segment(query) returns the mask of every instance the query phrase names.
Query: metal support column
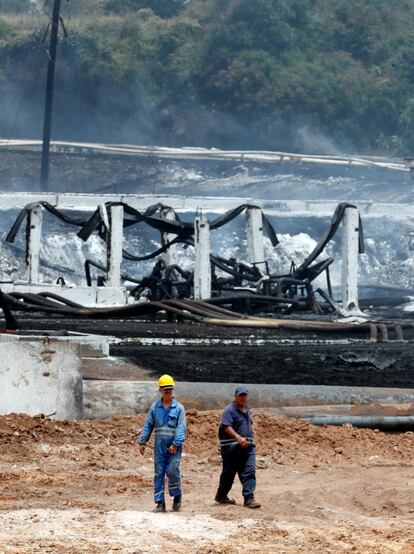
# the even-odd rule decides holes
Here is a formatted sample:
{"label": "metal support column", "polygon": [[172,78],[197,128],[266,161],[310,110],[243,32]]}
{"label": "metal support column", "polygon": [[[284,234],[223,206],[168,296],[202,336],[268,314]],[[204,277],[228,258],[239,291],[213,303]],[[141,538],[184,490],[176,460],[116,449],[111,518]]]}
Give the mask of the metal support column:
{"label": "metal support column", "polygon": [[110,211],[110,231],[108,255],[108,286],[115,287],[121,287],[121,270],[122,258],[123,236],[123,206],[111,206]]}
{"label": "metal support column", "polygon": [[195,231],[194,235],[195,255],[194,278],[194,299],[206,299],[211,297],[211,273],[210,250],[210,228],[208,220],[202,216],[195,218]]}
{"label": "metal support column", "polygon": [[29,283],[39,283],[39,264],[41,243],[42,223],[42,206],[36,206],[29,211],[27,225],[27,256],[26,258],[28,279]]}
{"label": "metal support column", "polygon": [[357,208],[346,208],[343,221],[342,244],[342,306],[347,310],[358,310],[358,266],[359,244],[359,213]]}
{"label": "metal support column", "polygon": [[246,232],[247,240],[248,258],[250,263],[257,263],[265,261],[263,234],[263,222],[262,211],[257,208],[249,208],[246,212]]}

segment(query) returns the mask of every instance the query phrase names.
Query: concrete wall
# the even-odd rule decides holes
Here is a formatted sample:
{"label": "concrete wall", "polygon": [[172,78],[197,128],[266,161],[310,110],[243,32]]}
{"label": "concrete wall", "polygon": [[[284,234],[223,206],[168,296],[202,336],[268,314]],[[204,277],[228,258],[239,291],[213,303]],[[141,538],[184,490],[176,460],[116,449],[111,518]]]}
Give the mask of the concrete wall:
{"label": "concrete wall", "polygon": [[[104,194],[38,193],[14,193],[0,193],[0,210],[20,209],[30,203],[46,201],[59,209],[94,211],[98,204],[109,202],[124,202],[139,210],[144,210],[148,207],[159,202],[172,207],[179,212],[195,212],[200,206],[205,212],[222,213],[244,203],[255,204],[262,208],[268,216],[287,217],[302,217],[306,215],[329,217],[333,214],[338,202],[325,200],[273,200],[249,197],[216,197],[155,194],[125,195]],[[360,200],[358,204],[359,212],[365,217],[385,217],[399,220],[412,218],[414,213],[414,203],[379,203]]]}
{"label": "concrete wall", "polygon": [[[72,331],[65,331],[63,335],[57,335],[52,338],[53,342],[78,344],[80,348],[80,357],[86,357],[99,358],[108,357],[110,353],[110,345],[121,341],[114,336],[105,336],[80,333]],[[4,342],[8,343],[12,341],[19,342],[35,342],[39,340],[39,336],[42,331],[38,332],[29,330],[25,330],[20,334],[8,334],[0,333],[0,343]]]}
{"label": "concrete wall", "polygon": [[82,375],[78,344],[72,344],[46,340],[41,340],[30,342],[0,342],[0,414],[17,413],[53,415],[55,419],[82,419]]}
{"label": "concrete wall", "polygon": [[[248,384],[251,405],[256,408],[267,407],[275,408],[290,406],[315,406],[332,404],[341,405],[347,404],[352,405],[373,404],[401,404],[414,402],[414,389],[391,389],[368,387],[304,386],[298,385],[268,385]],[[87,381],[83,382],[84,398],[84,418],[103,418],[115,415],[141,413],[147,411],[153,401],[159,398],[158,388],[155,382],[139,381]],[[222,409],[226,405],[232,401],[236,384],[232,383],[212,383],[178,382],[176,386],[176,395],[186,408],[194,408],[200,410]]]}

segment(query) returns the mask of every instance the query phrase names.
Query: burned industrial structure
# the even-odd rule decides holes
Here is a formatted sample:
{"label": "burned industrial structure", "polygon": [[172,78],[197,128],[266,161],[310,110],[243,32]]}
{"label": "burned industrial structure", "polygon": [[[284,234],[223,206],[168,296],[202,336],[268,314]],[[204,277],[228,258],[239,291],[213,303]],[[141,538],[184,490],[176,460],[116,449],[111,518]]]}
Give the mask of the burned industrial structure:
{"label": "burned industrial structure", "polygon": [[[137,263],[158,258],[150,274],[139,280],[135,277],[127,274],[120,275],[117,280],[137,285],[129,289],[130,300],[164,301],[178,299],[203,298],[217,304],[228,304],[246,313],[275,311],[278,306],[283,313],[290,313],[297,310],[308,310],[315,313],[337,312],[342,310],[333,298],[329,269],[334,260],[331,256],[322,260],[318,259],[327,244],[334,235],[345,216],[346,210],[357,207],[345,203],[339,204],[333,216],[329,228],[314,249],[298,268],[292,261],[288,274],[278,275],[270,273],[268,261],[264,259],[262,228],[273,246],[279,242],[274,228],[258,206],[246,204],[238,206],[208,222],[200,216],[192,223],[183,221],[173,208],[159,203],[149,207],[143,213],[123,202],[108,202],[98,207],[90,218],[83,219],[71,216],[45,201],[36,204],[29,204],[21,211],[5,239],[9,243],[13,243],[22,224],[26,219],[26,257],[33,265],[33,256],[39,256],[31,251],[31,234],[35,226],[33,220],[42,208],[65,223],[80,228],[77,236],[86,241],[95,230],[106,245],[108,254],[108,264],[104,266],[92,259],[85,259],[85,275],[87,286],[92,287],[91,267],[96,268],[105,274],[97,277],[97,282],[101,287],[112,279],[106,275],[111,271],[111,238],[114,234],[112,220],[117,209],[124,215],[120,225],[121,229],[144,223],[160,232],[161,247],[148,254],[140,255],[122,248],[122,259]],[[208,247],[197,243],[196,249],[209,258],[206,266],[211,275],[202,274],[196,275],[197,269],[189,271],[161,256],[174,245],[181,244],[184,248],[195,247],[195,240],[200,240],[200,232],[196,232],[198,225],[207,226],[211,231],[224,226],[244,211],[247,215],[247,235],[250,240],[250,263],[231,257],[227,259],[206,251]],[[326,292],[320,288],[314,289],[312,282],[323,273],[326,275]],[[363,252],[362,222],[358,215],[358,245],[359,253]],[[322,302],[317,301],[315,294],[320,294]],[[204,282],[197,289],[197,279]],[[22,301],[26,298],[23,292],[19,294]]]}
{"label": "burned industrial structure", "polygon": [[[193,211],[193,222],[161,198],[124,196],[120,197],[30,195],[24,194],[19,201],[27,201],[7,233],[6,244],[13,244],[26,224],[25,244],[28,281],[1,282],[1,302],[9,332],[25,334],[28,329],[66,331],[96,332],[118,336],[120,340],[111,346],[112,353],[144,365],[154,376],[168,368],[182,380],[223,382],[230,381],[269,383],[408,387],[412,382],[414,326],[409,312],[396,311],[391,318],[372,310],[376,299],[358,297],[358,257],[364,250],[363,224],[357,205],[348,203],[337,204],[320,239],[300,264],[291,263],[285,273],[272,272],[263,247],[277,248],[279,238],[274,224],[260,205],[249,203],[234,205],[235,200],[227,199],[217,216],[207,198],[207,209]],[[83,272],[76,268],[79,284],[69,283],[59,267],[53,282],[43,283],[40,276],[43,213],[75,231],[78,238],[87,243],[95,235],[104,246],[106,261],[88,256],[84,259]],[[240,215],[244,215],[248,260],[232,256],[226,257],[211,251],[210,231],[222,230]],[[325,254],[326,248],[340,228],[342,232],[342,288],[333,290],[330,272],[334,258]],[[131,229],[146,229],[159,233],[158,243],[150,252],[135,251],[124,237]],[[410,301],[411,290],[395,291],[391,287],[383,304],[396,307]],[[192,253],[193,264],[180,265],[175,258],[178,248]],[[139,277],[140,264],[145,262],[148,271]],[[370,312],[360,312],[362,306],[371,306]],[[121,268],[128,261],[128,272]],[[5,199],[4,205],[10,205],[10,199]]]}
{"label": "burned industrial structure", "polygon": [[[51,156],[60,169],[52,177],[55,193],[18,192],[0,194],[2,215],[1,298],[5,319],[5,335],[24,342],[34,335],[52,341],[106,341],[105,352],[111,357],[95,364],[86,358],[83,363],[84,409],[89,418],[145,409],[141,398],[153,395],[149,382],[169,370],[189,394],[190,405],[206,408],[196,390],[209,390],[208,397],[214,404],[222,388],[237,381],[251,384],[257,406],[305,406],[334,403],[337,416],[329,415],[329,422],[344,421],[337,404],[371,406],[381,389],[381,405],[369,408],[370,418],[346,415],[347,421],[362,425],[411,425],[411,418],[397,405],[411,390],[414,374],[413,284],[411,273],[414,253],[412,183],[405,163],[381,159],[317,156],[272,152],[229,152],[213,149],[144,147],[53,142]],[[8,156],[31,176],[39,145],[37,141],[0,141],[0,156]],[[327,422],[321,406],[316,411],[317,420]],[[73,164],[82,168],[74,181]]]}

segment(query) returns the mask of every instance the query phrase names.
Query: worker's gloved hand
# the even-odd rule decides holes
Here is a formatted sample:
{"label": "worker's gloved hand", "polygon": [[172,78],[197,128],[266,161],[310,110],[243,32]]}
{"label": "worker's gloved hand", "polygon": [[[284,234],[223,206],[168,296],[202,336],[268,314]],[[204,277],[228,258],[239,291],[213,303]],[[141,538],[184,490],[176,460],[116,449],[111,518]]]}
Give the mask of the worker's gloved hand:
{"label": "worker's gloved hand", "polygon": [[169,453],[173,455],[175,454],[177,450],[177,446],[176,446],[172,444],[168,449],[167,449]]}
{"label": "worker's gloved hand", "polygon": [[247,439],[239,436],[238,439],[239,444],[244,448],[247,448],[249,445],[249,443]]}
{"label": "worker's gloved hand", "polygon": [[147,445],[141,444],[139,446],[139,451],[141,455],[144,455],[146,446]]}

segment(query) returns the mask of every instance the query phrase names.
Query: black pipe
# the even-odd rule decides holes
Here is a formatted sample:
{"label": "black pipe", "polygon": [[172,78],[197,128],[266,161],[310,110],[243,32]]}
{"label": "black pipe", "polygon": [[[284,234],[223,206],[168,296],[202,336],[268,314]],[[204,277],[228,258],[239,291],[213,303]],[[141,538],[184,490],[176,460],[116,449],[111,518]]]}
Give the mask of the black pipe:
{"label": "black pipe", "polygon": [[329,305],[333,309],[334,313],[339,313],[339,307],[337,304],[330,295],[326,293],[323,289],[317,288],[314,293],[318,293]]}
{"label": "black pipe", "polygon": [[[167,304],[178,307],[180,309],[186,310],[202,317],[222,319],[226,319],[227,320],[231,318],[227,315],[222,314],[212,310],[210,310],[196,306],[192,302],[180,300],[168,300],[164,302]],[[232,320],[238,318],[233,316]]]}
{"label": "black pipe", "polygon": [[7,301],[7,300],[0,289],[0,307],[3,311],[6,323],[6,330],[16,330],[20,328],[17,320],[13,314]]}
{"label": "black pipe", "polygon": [[239,295],[223,296],[206,299],[205,302],[210,303],[216,305],[230,304],[234,302],[241,301],[248,299],[254,302],[262,304],[286,304],[299,305],[301,302],[298,300],[289,298],[268,296],[252,294],[241,294]]}
{"label": "black pipe", "polygon": [[239,318],[247,318],[248,316],[244,314],[242,314],[232,311],[226,309],[215,305],[216,304],[209,303],[205,301],[199,300],[193,300],[192,302],[195,304],[202,306],[210,310],[212,310],[218,313],[224,314],[230,316],[236,316]]}

